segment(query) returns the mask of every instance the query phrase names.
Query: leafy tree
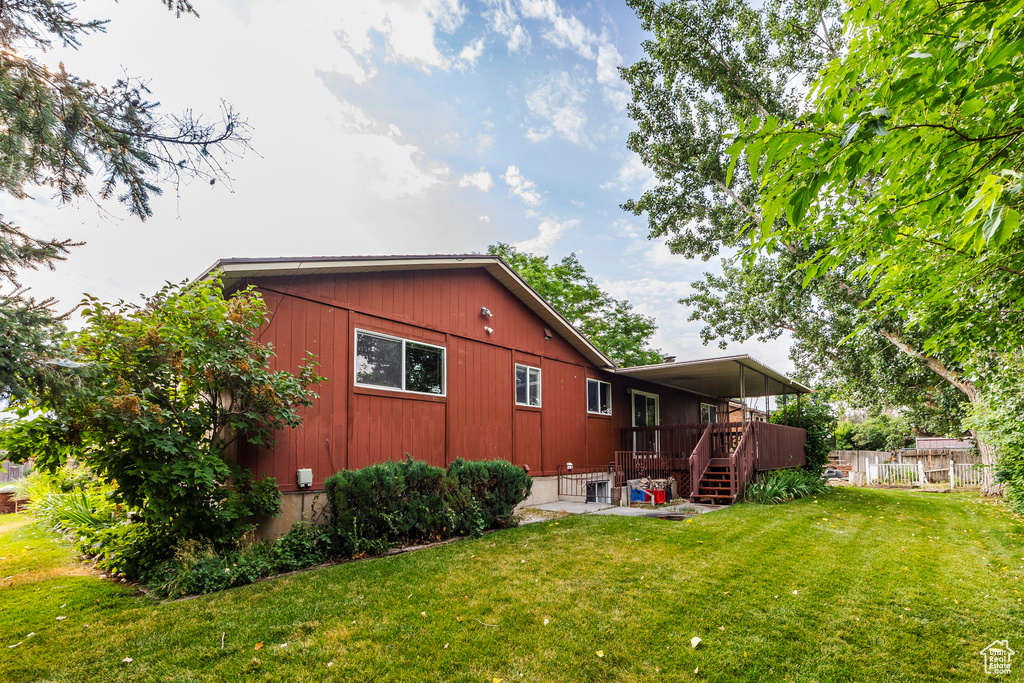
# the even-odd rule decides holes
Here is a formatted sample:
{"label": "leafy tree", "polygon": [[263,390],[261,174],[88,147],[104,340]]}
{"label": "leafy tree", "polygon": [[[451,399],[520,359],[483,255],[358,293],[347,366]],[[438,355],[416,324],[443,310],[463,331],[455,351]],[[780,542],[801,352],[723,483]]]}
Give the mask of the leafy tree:
{"label": "leafy tree", "polygon": [[986,442],[990,443],[998,454],[998,469],[995,476],[997,482],[1003,485],[1006,499],[1018,513],[1024,513],[1024,422],[1020,419],[1024,411],[1024,360],[1019,353],[1001,355],[998,370],[990,377],[984,400],[971,406],[965,425],[983,437]]}
{"label": "leafy tree", "polygon": [[654,318],[633,312],[631,303],[625,300],[618,300],[601,290],[579,262],[574,253],[553,264],[548,262],[548,257],[519,252],[515,247],[504,243],[499,243],[488,248],[488,253],[500,256],[564,317],[621,367],[628,367],[660,363],[663,358],[661,352],[650,347],[650,340],[656,330]]}
{"label": "leafy tree", "polygon": [[976,389],[965,377],[963,364],[956,358],[923,346],[931,330],[919,328],[894,312],[875,319],[865,307],[874,292],[873,283],[853,274],[861,261],[853,254],[824,277],[805,282],[802,265],[827,244],[814,233],[777,241],[770,250],[757,250],[744,226],[761,221],[763,196],[757,150],[751,147],[742,164],[732,152],[732,136],[751,119],[790,122],[800,120],[807,108],[797,86],[814,84],[824,66],[844,54],[843,3],[836,0],[771,0],[763,5],[743,0],[628,0],[652,38],[644,43],[646,57],[621,72],[633,91],[629,113],[638,126],[627,143],[656,174],[660,184],[622,208],[647,217],[651,237],[665,237],[672,251],[688,258],[724,255],[722,274],[708,274],[681,303],[692,308],[691,319],[704,321],[704,343],[775,339],[788,332],[794,339],[792,355],[800,378],[849,406],[910,407],[916,421],[935,432],[957,431],[964,404]]}
{"label": "leafy tree", "polygon": [[893,451],[906,447],[909,443],[911,429],[906,420],[884,413],[876,413],[859,422],[841,420],[836,427],[836,449],[841,450],[860,450]]}
{"label": "leafy tree", "polygon": [[275,430],[299,425],[298,407],[310,405],[317,396],[310,387],[323,379],[316,374],[313,356],[296,372],[269,370],[273,349],[257,341],[255,334],[268,320],[267,308],[258,293],[247,288],[226,299],[219,280],[213,279],[181,287],[168,285],[141,305],[122,303],[110,305],[89,297],[81,308],[87,326],[68,341],[62,352],[75,362],[66,387],[18,404],[23,420],[9,422],[4,446],[13,461],[35,458],[36,468],[54,472],[70,459],[90,468],[107,482],[116,484],[116,498],[136,511],[139,522],[154,532],[147,535],[166,548],[185,539],[204,539],[219,545],[239,537],[253,514],[275,514],[279,504],[275,479],[258,480],[234,462],[239,438],[260,446],[272,443]]}
{"label": "leafy tree", "polygon": [[[979,388],[998,369],[997,352],[1024,342],[1024,321],[1018,305],[1024,292],[1024,236],[1019,229],[1024,148],[1024,114],[1018,111],[1017,76],[1024,65],[1024,22],[1020,20],[1021,2],[909,3],[868,0],[846,13],[847,53],[823,70],[811,94],[812,109],[794,120],[782,121],[769,114],[741,127],[733,158],[744,152],[752,168],[761,168],[762,194],[754,245],[768,253],[793,242],[815,245],[797,264],[804,284],[830,280],[837,274],[868,289],[859,304],[865,316],[857,329],[881,325],[884,335],[892,319],[900,319],[923,343],[909,351],[954,376],[948,378],[973,404],[983,400]],[[993,454],[985,442],[978,442],[985,463],[993,463]]]}
{"label": "leafy tree", "polygon": [[[180,116],[162,114],[144,81],[127,77],[105,87],[68,72],[63,65],[46,65],[45,54],[56,44],[78,49],[84,37],[105,30],[104,20],[83,20],[75,16],[76,4],[59,0],[17,0],[0,6],[0,119],[4,135],[0,136],[0,191],[12,199],[29,200],[34,189],[49,188],[64,203],[83,197],[100,201],[115,198],[142,220],[152,215],[151,198],[165,184],[199,177],[212,183],[224,176],[223,161],[248,145],[247,125],[226,105],[220,122],[208,123],[188,112]],[[53,299],[36,300],[19,284],[18,273],[26,269],[53,268],[77,243],[70,239],[40,239],[0,214],[0,399],[23,398],[46,382],[63,327],[63,316],[55,312]],[[196,13],[189,0],[160,0],[177,16]],[[95,197],[89,180],[99,180]]]}

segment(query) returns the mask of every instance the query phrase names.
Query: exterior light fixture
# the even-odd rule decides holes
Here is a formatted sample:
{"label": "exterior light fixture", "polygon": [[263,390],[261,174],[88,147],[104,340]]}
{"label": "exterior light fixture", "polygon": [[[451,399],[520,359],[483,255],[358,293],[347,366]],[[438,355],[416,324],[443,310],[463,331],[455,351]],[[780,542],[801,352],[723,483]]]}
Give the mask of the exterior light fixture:
{"label": "exterior light fixture", "polygon": [[489,309],[485,307],[481,307],[480,312],[483,317],[488,318],[492,317],[492,315],[493,315]]}
{"label": "exterior light fixture", "polygon": [[484,328],[485,332],[489,335],[493,333],[494,329],[488,326],[485,326]]}
{"label": "exterior light fixture", "polygon": [[548,328],[544,328],[543,333],[544,331],[544,337],[545,341],[550,341],[553,337],[553,332],[549,329]]}

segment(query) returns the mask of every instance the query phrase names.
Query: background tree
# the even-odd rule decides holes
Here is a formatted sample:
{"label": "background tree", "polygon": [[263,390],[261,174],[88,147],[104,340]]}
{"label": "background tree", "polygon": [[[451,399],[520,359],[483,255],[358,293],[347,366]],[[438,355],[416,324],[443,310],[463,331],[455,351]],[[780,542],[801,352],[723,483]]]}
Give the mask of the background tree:
{"label": "background tree", "polygon": [[[127,77],[105,87],[65,71],[64,65],[46,65],[45,54],[56,44],[77,49],[85,36],[105,30],[105,20],[79,20],[74,3],[55,0],[18,0],[0,5],[0,192],[13,199],[29,200],[33,191],[45,188],[65,203],[81,197],[99,201],[115,198],[142,220],[152,215],[151,198],[163,185],[197,177],[213,183],[224,175],[223,161],[248,146],[247,126],[227,104],[219,121],[208,123],[188,112],[179,116],[161,114],[144,81]],[[69,239],[40,239],[0,214],[0,399],[23,397],[43,384],[62,329],[62,316],[54,311],[52,299],[36,300],[19,284],[18,273],[28,268],[53,267],[77,244]],[[178,17],[196,13],[189,0],[160,0]]]}
{"label": "background tree", "polygon": [[488,253],[500,256],[564,317],[621,367],[661,363],[664,355],[658,350],[650,347],[651,339],[657,329],[653,318],[633,312],[631,304],[625,300],[618,300],[601,290],[579,262],[574,253],[553,264],[548,262],[548,257],[520,252],[514,247],[503,242],[488,247]]}
{"label": "background tree", "polygon": [[[957,376],[949,379],[973,404],[981,401],[986,378],[998,374],[998,353],[1024,342],[1024,319],[1019,308],[1024,290],[1024,237],[1019,229],[1024,151],[1024,114],[1018,111],[1017,75],[1024,66],[1024,4],[986,1],[946,4],[933,1],[911,5],[869,0],[846,13],[846,34],[852,38],[847,52],[823,70],[811,94],[811,110],[786,123],[771,116],[753,119],[741,129],[734,159],[744,150],[752,168],[761,167],[763,189],[754,246],[768,253],[793,242],[815,245],[798,263],[803,284],[830,280],[836,273],[868,290],[860,303],[864,316],[857,329],[881,325],[882,333],[908,341],[888,323],[898,317],[923,342],[911,349],[931,367],[939,366]],[[978,445],[986,465],[994,462],[992,450],[981,440]]]}
{"label": "background tree", "polygon": [[[864,304],[873,294],[872,282],[850,275],[860,262],[853,255],[824,277],[805,282],[802,265],[824,246],[813,233],[777,242],[771,250],[755,251],[743,226],[762,219],[762,191],[755,148],[739,165],[729,149],[734,134],[750,120],[797,121],[807,108],[800,90],[815,82],[821,69],[845,50],[841,17],[846,5],[836,0],[771,0],[760,8],[741,0],[628,0],[653,38],[644,42],[645,58],[621,72],[633,91],[629,113],[638,126],[627,143],[658,176],[658,186],[622,207],[647,218],[651,237],[664,237],[672,251],[688,258],[710,259],[726,249],[721,274],[708,274],[681,303],[692,308],[691,319],[704,321],[704,343],[776,339],[788,331],[794,339],[792,355],[800,377],[850,405],[889,407],[912,406],[929,431],[956,430],[972,385],[965,381],[963,363],[923,346],[931,331],[913,326],[896,313],[877,318],[865,314]],[[783,155],[793,148],[780,146],[776,153]]]}
{"label": "background tree", "polygon": [[316,397],[310,386],[320,382],[312,355],[296,372],[269,370],[273,349],[256,341],[255,332],[268,321],[268,311],[259,293],[247,288],[225,299],[218,279],[167,287],[141,304],[106,304],[89,297],[81,308],[86,327],[69,338],[61,354],[74,361],[68,386],[16,404],[23,419],[34,413],[36,418],[8,422],[3,445],[14,462],[34,458],[36,469],[54,472],[70,459],[86,466],[106,482],[115,484],[117,500],[133,509],[155,556],[184,540],[201,539],[222,545],[239,537],[254,514],[275,514],[279,506],[276,482],[272,477],[257,481],[234,461],[238,439],[264,446],[273,443],[275,430],[299,425],[298,407],[310,405]]}

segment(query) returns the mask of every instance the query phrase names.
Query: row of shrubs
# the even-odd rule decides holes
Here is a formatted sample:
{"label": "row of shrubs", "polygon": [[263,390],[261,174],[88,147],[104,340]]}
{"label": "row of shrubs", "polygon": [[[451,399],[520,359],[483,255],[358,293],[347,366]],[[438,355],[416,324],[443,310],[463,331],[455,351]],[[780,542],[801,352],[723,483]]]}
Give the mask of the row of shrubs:
{"label": "row of shrubs", "polygon": [[828,484],[822,479],[819,469],[786,469],[763,472],[752,482],[747,485],[744,496],[747,501],[762,504],[776,504],[807,496],[821,494],[828,490]]}
{"label": "row of shrubs", "polygon": [[521,469],[505,461],[456,461],[445,470],[410,458],[402,462],[388,462],[353,471],[338,472],[325,481],[328,523],[322,525],[303,521],[295,524],[289,533],[272,543],[245,538],[233,548],[220,550],[201,542],[191,541],[179,545],[173,559],[162,563],[146,575],[145,582],[159,596],[177,596],[212,592],[250,583],[263,577],[319,564],[330,560],[380,554],[397,545],[440,540],[461,535],[479,536],[486,530],[514,526],[513,508],[528,496],[533,480]]}
{"label": "row of shrubs", "polygon": [[263,577],[357,555],[379,554],[396,545],[437,540],[462,535],[479,536],[486,530],[514,526],[513,508],[530,494],[532,479],[521,469],[505,461],[456,461],[446,469],[410,459],[334,474],[326,480],[327,524],[296,522],[288,534],[273,542],[255,540],[251,532],[234,542],[217,545],[202,539],[174,540],[138,522],[124,506],[117,504],[116,489],[92,476],[86,468],[69,466],[53,474],[35,473],[23,481],[20,494],[31,501],[30,511],[104,570],[141,581],[163,597],[212,592],[249,583]]}
{"label": "row of shrubs", "polygon": [[430,541],[461,535],[478,536],[486,530],[514,526],[513,508],[530,494],[532,479],[521,469],[505,461],[474,461],[456,460],[446,470],[410,458],[405,461],[380,463],[358,470],[338,472],[324,481],[332,523],[344,554],[375,553],[393,545]]}

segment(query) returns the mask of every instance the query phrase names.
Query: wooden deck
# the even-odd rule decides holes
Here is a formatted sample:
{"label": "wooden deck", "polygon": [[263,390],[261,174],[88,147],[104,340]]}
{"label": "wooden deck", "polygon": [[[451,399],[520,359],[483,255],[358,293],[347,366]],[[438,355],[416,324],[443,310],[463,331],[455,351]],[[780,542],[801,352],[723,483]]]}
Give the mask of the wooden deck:
{"label": "wooden deck", "polygon": [[806,462],[805,448],[806,430],[761,422],[663,425],[651,427],[627,428],[623,430],[623,449],[615,454],[615,468],[625,480],[648,476],[655,478],[675,476],[692,501],[728,504],[735,502],[749,481],[760,471],[804,466]]}

